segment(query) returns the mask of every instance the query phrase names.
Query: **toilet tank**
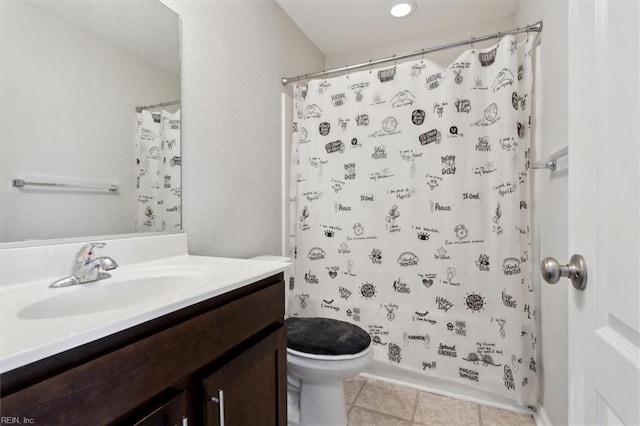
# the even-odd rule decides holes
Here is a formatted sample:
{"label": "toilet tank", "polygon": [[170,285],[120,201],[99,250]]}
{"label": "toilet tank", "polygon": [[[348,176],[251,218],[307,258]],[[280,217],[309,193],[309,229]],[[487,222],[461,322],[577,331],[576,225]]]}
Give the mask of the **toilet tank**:
{"label": "toilet tank", "polygon": [[[291,263],[291,259],[289,257],[269,255],[261,255],[259,256],[251,257],[250,260],[267,261],[287,263]],[[284,271],[284,277],[286,289],[285,292],[285,318],[288,314],[289,298],[288,284],[291,277],[293,273],[293,269],[294,268],[290,267]]]}

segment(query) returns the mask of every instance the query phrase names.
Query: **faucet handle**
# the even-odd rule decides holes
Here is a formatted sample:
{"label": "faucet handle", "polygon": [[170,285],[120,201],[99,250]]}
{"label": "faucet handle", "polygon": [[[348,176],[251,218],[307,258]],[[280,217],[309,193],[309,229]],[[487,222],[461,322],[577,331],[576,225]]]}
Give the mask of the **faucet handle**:
{"label": "faucet handle", "polygon": [[77,257],[81,257],[86,258],[84,257],[92,258],[93,254],[93,249],[96,248],[104,248],[107,244],[103,242],[92,242],[84,245],[78,252],[78,253]]}
{"label": "faucet handle", "polygon": [[91,242],[83,245],[77,253],[74,264],[73,269],[72,275],[76,276],[82,267],[93,259],[93,252],[94,248],[102,248],[106,246],[106,243],[102,242]]}
{"label": "faucet handle", "polygon": [[108,244],[104,242],[90,242],[92,243],[87,243],[86,246],[91,246],[91,248],[95,247],[99,248],[103,248]]}

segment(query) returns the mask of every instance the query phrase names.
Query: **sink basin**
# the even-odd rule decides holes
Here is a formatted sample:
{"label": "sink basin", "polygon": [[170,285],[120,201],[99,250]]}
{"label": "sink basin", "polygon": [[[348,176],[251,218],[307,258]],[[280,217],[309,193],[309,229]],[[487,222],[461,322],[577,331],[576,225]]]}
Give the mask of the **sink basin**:
{"label": "sink basin", "polygon": [[212,269],[199,267],[155,267],[153,268],[140,268],[129,271],[113,271],[113,276],[104,280],[58,289],[47,288],[47,296],[25,307],[18,312],[18,317],[24,319],[47,319],[90,314],[142,304],[164,297],[187,292],[203,285],[215,276],[216,271]]}

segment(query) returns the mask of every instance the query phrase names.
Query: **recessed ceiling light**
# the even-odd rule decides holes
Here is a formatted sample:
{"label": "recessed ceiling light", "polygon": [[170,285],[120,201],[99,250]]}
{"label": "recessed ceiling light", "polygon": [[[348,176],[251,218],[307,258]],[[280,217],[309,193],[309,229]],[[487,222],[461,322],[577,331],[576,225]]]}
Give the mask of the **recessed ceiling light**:
{"label": "recessed ceiling light", "polygon": [[393,3],[390,9],[391,16],[398,18],[405,17],[411,14],[416,10],[417,6],[415,2],[408,0],[404,0],[406,1],[401,1]]}

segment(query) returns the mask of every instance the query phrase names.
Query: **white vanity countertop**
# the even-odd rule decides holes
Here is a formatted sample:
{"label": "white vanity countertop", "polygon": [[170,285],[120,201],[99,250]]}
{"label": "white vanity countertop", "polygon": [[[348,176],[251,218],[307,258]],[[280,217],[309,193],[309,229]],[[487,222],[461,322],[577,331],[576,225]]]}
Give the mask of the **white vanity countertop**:
{"label": "white vanity countertop", "polygon": [[[62,288],[50,288],[51,279],[39,279],[0,287],[1,314],[0,333],[0,374],[96,340],[211,298],[215,297],[283,271],[289,267],[288,263],[252,260],[194,256],[184,254],[151,261],[128,264],[111,271],[112,277],[101,281]],[[119,293],[124,288],[123,284],[134,285],[126,282],[127,278],[148,274],[148,270],[159,276],[163,274],[193,276],[192,284],[183,288],[175,285],[167,292],[147,296],[137,294],[135,302],[125,302],[130,306],[121,306],[120,295],[126,299],[128,294],[112,295],[117,300],[114,308],[70,315],[45,315],[41,318],[37,309],[25,310],[53,297],[64,302],[67,296],[80,301],[90,291],[97,290],[111,299],[111,293],[104,291],[110,283],[118,283]],[[110,255],[105,247],[103,255]]]}

